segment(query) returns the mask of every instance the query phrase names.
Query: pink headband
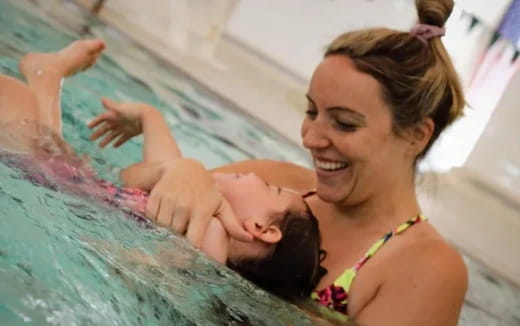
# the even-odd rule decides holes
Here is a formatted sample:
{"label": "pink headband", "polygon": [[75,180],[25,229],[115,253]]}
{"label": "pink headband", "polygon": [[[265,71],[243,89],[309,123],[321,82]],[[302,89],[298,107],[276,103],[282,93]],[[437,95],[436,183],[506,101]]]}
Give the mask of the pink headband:
{"label": "pink headband", "polygon": [[428,40],[429,40],[434,37],[437,37],[444,36],[446,31],[445,27],[439,27],[434,25],[424,24],[417,24],[410,32],[411,34],[415,36],[422,42],[427,45],[428,45]]}

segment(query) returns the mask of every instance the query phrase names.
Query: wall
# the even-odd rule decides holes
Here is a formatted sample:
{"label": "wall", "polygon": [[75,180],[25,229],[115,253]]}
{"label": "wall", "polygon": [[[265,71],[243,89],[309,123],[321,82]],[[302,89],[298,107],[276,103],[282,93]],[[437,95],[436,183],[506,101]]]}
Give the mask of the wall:
{"label": "wall", "polygon": [[[237,5],[227,24],[226,35],[241,43],[269,61],[279,66],[281,70],[297,76],[305,83],[309,80],[315,66],[319,63],[325,45],[341,32],[360,28],[381,26],[403,30],[409,30],[416,21],[415,2],[411,0],[350,0],[332,1],[300,0],[266,1],[241,0]],[[447,23],[447,34],[443,39],[464,85],[469,90],[493,33],[493,29],[499,22],[512,0],[457,0],[455,9]],[[488,120],[496,105],[496,101],[487,101],[473,93],[467,98],[471,108],[467,107],[465,117],[454,124],[441,139],[421,166],[422,170],[446,171],[464,164],[486,126]],[[484,20],[471,29],[472,17],[464,14],[465,10]],[[496,94],[486,93],[487,98],[497,98]],[[497,90],[499,99],[502,90],[499,86]],[[302,111],[305,106],[301,105]]]}

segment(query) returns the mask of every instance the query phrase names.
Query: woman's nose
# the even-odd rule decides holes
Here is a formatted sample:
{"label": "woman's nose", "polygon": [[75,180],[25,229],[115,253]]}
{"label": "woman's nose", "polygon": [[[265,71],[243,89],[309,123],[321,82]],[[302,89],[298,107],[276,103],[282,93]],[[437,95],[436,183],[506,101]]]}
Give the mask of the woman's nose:
{"label": "woman's nose", "polygon": [[329,146],[330,142],[326,134],[320,125],[315,121],[309,125],[302,127],[302,141],[304,147],[310,149],[314,148],[316,149],[321,148],[325,148]]}

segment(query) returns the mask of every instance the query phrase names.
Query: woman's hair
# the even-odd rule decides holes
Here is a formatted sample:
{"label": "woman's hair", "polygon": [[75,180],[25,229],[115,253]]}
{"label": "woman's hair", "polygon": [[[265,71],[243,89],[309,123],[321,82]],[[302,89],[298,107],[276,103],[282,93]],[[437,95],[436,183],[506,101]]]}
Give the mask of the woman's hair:
{"label": "woman's hair", "polygon": [[[439,37],[434,37],[428,40],[426,44],[412,33],[382,28],[373,28],[345,33],[334,40],[326,50],[325,57],[335,55],[345,55],[351,59],[358,70],[370,75],[380,83],[384,101],[390,106],[393,119],[393,129],[396,134],[405,129],[421,122],[426,118],[431,118],[435,125],[435,129],[429,142],[423,151],[418,155],[417,159],[424,156],[443,130],[458,117],[462,115],[462,111],[465,103],[462,87],[448,54]],[[415,0],[420,23],[443,27],[453,8],[453,0]]]}
{"label": "woman's hair", "polygon": [[260,258],[246,258],[233,261],[228,261],[227,265],[245,278],[266,290],[285,299],[294,301],[309,297],[326,271],[320,264],[325,252],[320,249],[321,241],[318,222],[308,206],[305,212],[288,211],[282,219],[280,227],[282,234],[282,238],[274,247],[270,254]]}

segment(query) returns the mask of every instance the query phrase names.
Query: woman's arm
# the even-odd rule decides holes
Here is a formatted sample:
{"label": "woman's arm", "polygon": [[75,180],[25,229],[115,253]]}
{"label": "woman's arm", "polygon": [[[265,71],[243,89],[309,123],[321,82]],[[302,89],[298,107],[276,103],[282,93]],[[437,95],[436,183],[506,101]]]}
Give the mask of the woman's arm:
{"label": "woman's arm", "polygon": [[212,217],[216,217],[221,221],[229,235],[241,241],[252,241],[252,236],[244,229],[235,216],[228,202],[216,188],[212,176],[199,161],[185,158],[181,158],[160,163],[156,162],[149,163],[145,162],[135,164],[122,171],[121,176],[124,182],[125,186],[138,187],[151,190],[146,207],[146,216],[156,223],[185,235],[193,245],[200,248]]}
{"label": "woman's arm", "polygon": [[315,188],[316,186],[316,177],[314,171],[295,164],[280,161],[268,160],[247,160],[249,161],[244,161],[233,163],[213,169],[212,172],[248,173],[254,173],[267,182],[295,190],[301,192],[305,192]]}
{"label": "woman's arm", "polygon": [[[250,241],[251,237],[238,222],[231,208],[227,202],[216,188],[210,174],[199,161],[184,158],[160,163],[151,163],[145,162],[135,164],[122,171],[121,178],[126,187],[137,187],[144,190],[152,190],[147,205],[146,216],[159,224],[181,233],[186,233],[187,237],[195,246],[201,247],[211,216],[219,217],[226,230],[232,237],[244,241]],[[234,163],[214,170],[221,172],[251,172],[256,173],[266,181],[304,192],[315,187],[315,177],[313,171],[288,163],[264,160],[252,161]]]}
{"label": "woman's arm", "polygon": [[144,191],[150,192],[155,185],[159,181],[166,171],[171,162],[167,161],[162,162],[150,162],[146,163],[142,162],[133,164],[124,169],[120,173],[120,179],[124,187],[131,188],[136,188],[140,189]]}

